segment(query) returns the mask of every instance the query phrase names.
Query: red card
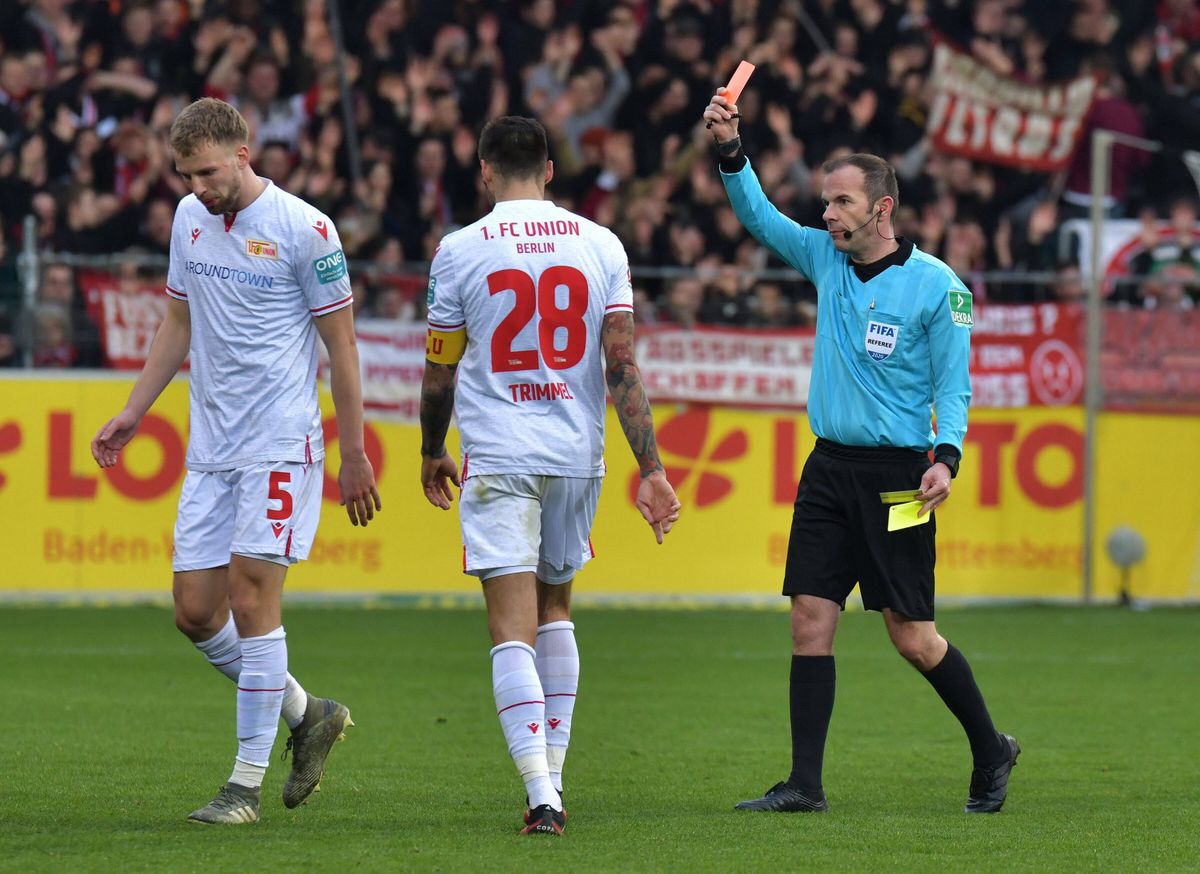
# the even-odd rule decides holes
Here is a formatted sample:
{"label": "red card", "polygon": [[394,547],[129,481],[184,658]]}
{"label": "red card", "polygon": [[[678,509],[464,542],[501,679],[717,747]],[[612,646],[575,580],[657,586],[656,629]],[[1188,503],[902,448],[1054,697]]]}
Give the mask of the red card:
{"label": "red card", "polygon": [[754,64],[744,60],[742,60],[722,92],[729,105],[735,105],[750,77],[756,68]]}

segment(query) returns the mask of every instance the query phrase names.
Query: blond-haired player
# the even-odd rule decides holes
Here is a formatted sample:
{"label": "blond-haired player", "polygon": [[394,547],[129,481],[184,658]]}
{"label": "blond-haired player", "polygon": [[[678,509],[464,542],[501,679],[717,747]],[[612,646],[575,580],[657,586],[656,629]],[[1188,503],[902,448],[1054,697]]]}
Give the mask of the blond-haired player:
{"label": "blond-haired player", "polygon": [[496,203],[491,214],[444,239],[432,262],[429,289],[429,338],[422,394],[422,485],[429,503],[448,510],[459,469],[443,444],[456,403],[463,450],[460,515],[464,546],[464,571],[480,578],[488,611],[494,696],[501,727],[528,795],[524,834],[561,834],[565,822],[561,781],[578,683],[579,659],[570,612],[571,579],[592,556],[590,533],[604,471],[605,381],[642,475],[636,503],[660,542],[678,518],[680,505],[660,463],[651,411],[635,361],[632,295],[627,255],[613,233],[544,199],[553,171],[543,127],[533,119],[509,116],[491,121],[480,134],[479,153],[482,178]]}
{"label": "blond-haired player", "polygon": [[366,525],[381,506],[372,467],[364,452],[361,389],[346,262],[333,223],[319,211],[256,175],[250,166],[247,123],[231,105],[208,97],[188,105],[172,125],[169,139],[177,170],[192,190],[177,206],[170,247],[167,314],[154,339],[149,356],[124,408],[100,428],[91,446],[98,465],[111,468],[156,399],[190,354],[190,427],[187,467],[175,529],[174,594],[176,624],[218,670],[237,683],[237,755],[231,777],[211,802],[188,817],[202,823],[251,823],[259,819],[261,786],[281,713],[291,730],[292,768],[282,794],[288,808],[303,803],[319,782],[329,750],[350,722],[349,710],[338,702],[307,695],[289,673],[280,602],[287,568],[308,555],[317,526],[322,491],[324,448],[316,385],[318,335],[328,348],[341,458],[338,482],[351,524]]}

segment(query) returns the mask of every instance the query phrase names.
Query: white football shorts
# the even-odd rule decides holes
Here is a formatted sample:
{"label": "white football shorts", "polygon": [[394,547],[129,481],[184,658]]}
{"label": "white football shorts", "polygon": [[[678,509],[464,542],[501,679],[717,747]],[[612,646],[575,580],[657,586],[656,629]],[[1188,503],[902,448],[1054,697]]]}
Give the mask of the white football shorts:
{"label": "white football shorts", "polygon": [[266,462],[226,471],[188,471],[183,484],[174,534],[173,568],[176,572],[227,566],[233,553],[271,561],[286,567],[308,557],[318,524],[323,484],[323,460],[311,463]]}
{"label": "white football shorts", "polygon": [[577,478],[523,474],[473,474],[463,484],[460,502],[460,516],[464,545],[464,572],[479,577],[481,582],[496,576],[521,572],[535,572],[538,579],[550,584],[567,583],[594,556],[589,537],[602,484],[602,478]]}

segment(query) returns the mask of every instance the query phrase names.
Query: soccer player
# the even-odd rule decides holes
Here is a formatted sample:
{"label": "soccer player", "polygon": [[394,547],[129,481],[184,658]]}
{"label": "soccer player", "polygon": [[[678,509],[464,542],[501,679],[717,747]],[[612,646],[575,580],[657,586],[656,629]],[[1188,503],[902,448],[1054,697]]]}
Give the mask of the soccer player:
{"label": "soccer player", "polygon": [[319,783],[330,748],[352,722],[346,706],[309,695],[287,671],[287,650],[281,618],[281,596],[287,568],[308,556],[318,522],[322,490],[324,449],[316,383],[318,334],[328,348],[341,458],[338,483],[351,524],[366,525],[381,507],[372,467],[364,452],[360,377],[346,264],[333,223],[317,210],[256,175],[250,167],[247,123],[230,104],[206,97],[187,106],[172,125],[169,139],[177,170],[193,191],[179,202],[174,218],[167,283],[168,311],[125,407],[98,431],[91,450],[100,467],[112,467],[155,400],[191,353],[189,448],[174,537],[174,595],[176,623],[215,668],[237,683],[237,753],[232,774],[213,800],[187,817],[201,823],[251,823],[259,819],[261,786],[281,714],[291,730],[292,768],[282,793],[286,807],[303,803]]}
{"label": "soccer player", "polygon": [[544,199],[553,171],[544,128],[532,118],[501,117],[484,126],[478,148],[482,178],[496,205],[485,218],[444,238],[432,261],[428,293],[429,329],[421,408],[422,442],[421,480],[426,498],[436,507],[451,508],[451,484],[460,485],[458,468],[443,443],[456,405],[463,452],[460,511],[466,573],[479,577],[488,611],[494,696],[503,733],[528,795],[523,834],[561,834],[564,824],[562,774],[578,684],[579,658],[570,611],[571,580],[593,555],[589,537],[604,472],[605,381],[642,475],[636,502],[660,544],[678,517],[680,506],[659,459],[651,411],[635,361],[632,293],[626,252],[613,233]]}
{"label": "soccer player", "polygon": [[[791,600],[792,652],[790,696],[793,771],[760,798],[737,804],[744,810],[803,812],[828,810],[822,784],[824,745],[834,702],[835,670],[832,649],[840,609],[857,581],[865,608],[882,612],[892,644],[929,682],[966,731],[974,760],[966,812],[997,812],[1005,801],[1010,773],[1020,749],[1013,737],[997,732],[965,656],[938,633],[934,621],[935,521],[890,532],[882,492],[915,490],[922,517],[946,501],[960,462],[970,396],[968,357],[972,323],[971,293],[945,264],[894,234],[893,216],[900,197],[893,167],[875,155],[857,154],[825,163],[823,192],[825,231],[805,228],[785,217],[767,200],[741,146],[736,108],[718,93],[703,112],[716,140],[722,180],[739,220],[754,237],[816,285],[818,296],[818,326],[809,403],[810,424],[818,440],[802,471],[794,509],[783,588]],[[930,416],[936,403],[936,444]]]}

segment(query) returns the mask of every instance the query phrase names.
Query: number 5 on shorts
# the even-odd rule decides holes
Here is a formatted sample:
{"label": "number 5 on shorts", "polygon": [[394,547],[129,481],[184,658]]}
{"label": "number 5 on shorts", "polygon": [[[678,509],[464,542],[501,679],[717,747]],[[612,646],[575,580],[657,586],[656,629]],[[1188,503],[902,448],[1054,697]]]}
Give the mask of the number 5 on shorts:
{"label": "number 5 on shorts", "polygon": [[268,508],[266,515],[268,519],[273,521],[287,519],[291,517],[293,510],[293,500],[291,494],[283,487],[291,483],[291,473],[284,471],[272,471],[269,476],[268,501],[280,501],[279,509]]}

